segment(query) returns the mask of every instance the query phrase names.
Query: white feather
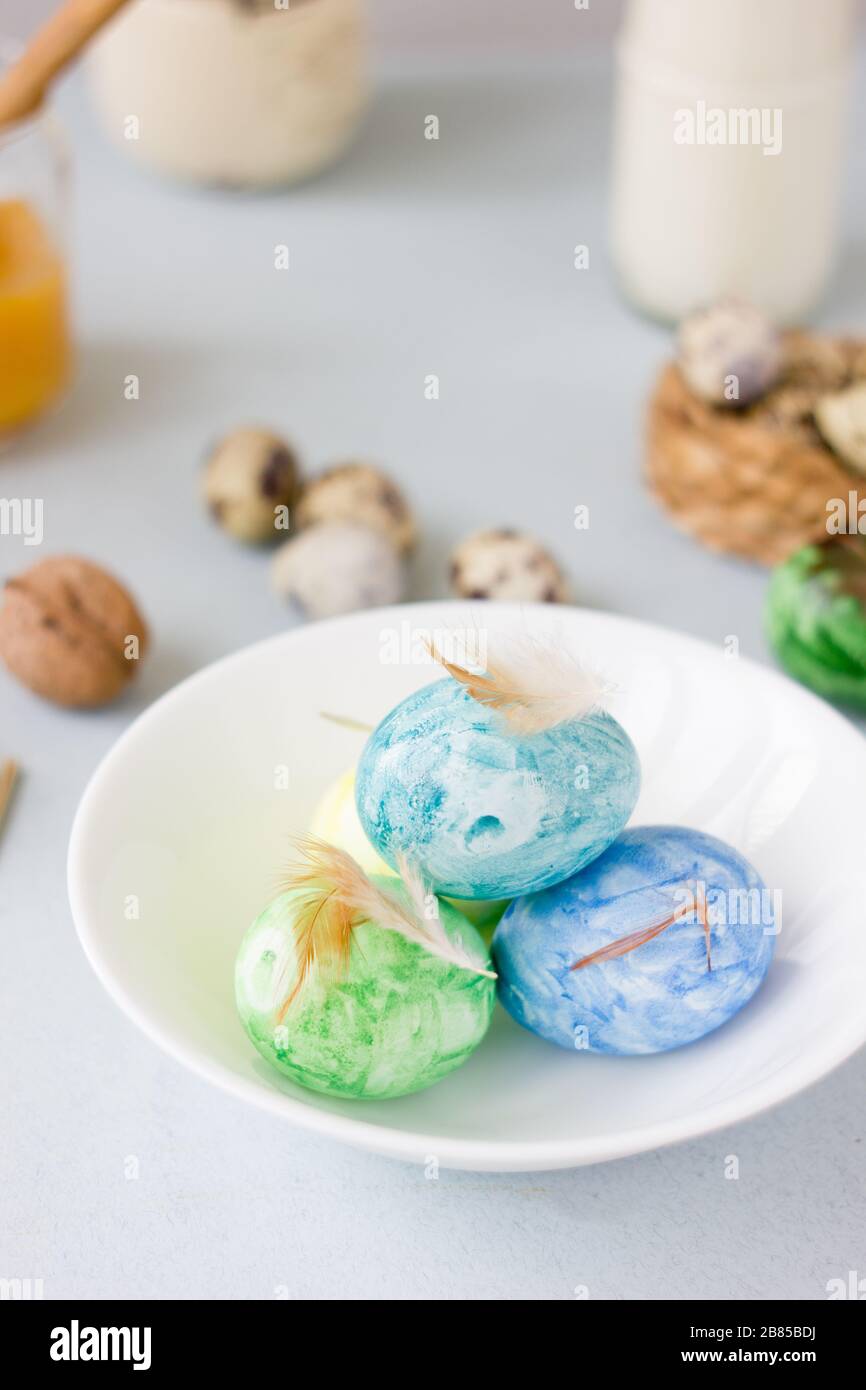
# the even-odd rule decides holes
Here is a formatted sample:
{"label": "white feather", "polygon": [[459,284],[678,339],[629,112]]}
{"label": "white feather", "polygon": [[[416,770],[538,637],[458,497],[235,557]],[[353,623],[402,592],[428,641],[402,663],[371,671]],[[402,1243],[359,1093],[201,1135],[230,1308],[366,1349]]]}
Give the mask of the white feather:
{"label": "white feather", "polygon": [[480,703],[499,711],[512,732],[529,735],[547,730],[567,721],[582,719],[599,707],[610,688],[603,678],[588,669],[561,643],[532,637],[498,635],[490,645],[484,671],[480,674],[441,656],[434,647],[434,654],[448,672],[464,686],[470,695]]}
{"label": "white feather", "polygon": [[410,905],[409,915],[400,905],[399,921],[394,926],[405,936],[433,954],[458,966],[494,979],[497,973],[484,967],[464,947],[461,939],[450,939],[443,926],[438,911],[438,898],[430,891],[416,867],[403,854],[397,854],[397,869],[408,896]]}

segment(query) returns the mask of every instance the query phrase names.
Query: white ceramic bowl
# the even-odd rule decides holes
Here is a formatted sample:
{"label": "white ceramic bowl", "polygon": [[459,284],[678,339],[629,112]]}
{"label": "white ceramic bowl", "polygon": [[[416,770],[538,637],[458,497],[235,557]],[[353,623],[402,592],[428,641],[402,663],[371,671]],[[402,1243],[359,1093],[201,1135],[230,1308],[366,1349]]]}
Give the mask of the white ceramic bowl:
{"label": "white ceramic bowl", "polygon": [[[442,602],[371,611],[289,631],[206,668],[156,702],[120,739],[93,776],[77,813],[69,849],[69,893],[79,936],[93,967],[116,1002],[159,1045],[201,1076],[297,1125],[391,1156],[482,1170],[551,1169],[605,1160],[689,1138],[756,1114],[825,1075],[866,1040],[865,822],[866,741],[835,711],[778,674],[690,638],[623,618],[571,608]],[[783,898],[783,926],[768,981],[736,1019],[701,1042],[662,1056],[618,1059],[559,1050],[522,1030],[498,1008],[491,1032],[466,1065],[429,1091],[390,1102],[337,1101],[305,1091],[268,1070],[240,1028],[233,1001],[233,961],[241,934],[272,893],[290,831],[304,828],[320,792],[358,756],[364,736],[321,719],[324,710],[374,723],[401,698],[439,674],[411,657],[411,640],[419,630],[477,627],[554,633],[617,683],[610,710],[626,724],[643,760],[644,785],[634,822],[682,823],[718,834],[742,851]]]}

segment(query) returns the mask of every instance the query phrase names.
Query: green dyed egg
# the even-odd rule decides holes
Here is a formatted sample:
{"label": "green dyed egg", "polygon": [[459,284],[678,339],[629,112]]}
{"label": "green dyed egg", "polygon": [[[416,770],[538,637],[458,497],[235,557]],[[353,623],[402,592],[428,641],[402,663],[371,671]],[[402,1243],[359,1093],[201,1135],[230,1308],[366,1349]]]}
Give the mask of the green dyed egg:
{"label": "green dyed egg", "polygon": [[844,535],[800,549],[774,570],[768,593],[766,615],[769,639],[780,661],[790,674],[826,698],[866,709],[866,537]]}
{"label": "green dyed egg", "polygon": [[[281,1010],[298,977],[294,920],[301,897],[292,889],[274,900],[247,931],[238,954],[235,971],[236,1003],[244,1027],[257,1050],[279,1073],[312,1090],[339,1097],[386,1099],[425,1089],[462,1064],[480,1043],[489,1025],[495,998],[495,980],[443,960],[394,931],[361,921],[352,931],[348,966],[336,980],[314,967],[281,1019]],[[440,921],[451,941],[459,939],[484,969],[490,969],[489,954],[476,930],[459,911],[439,899]],[[379,875],[371,881],[395,895],[406,896],[401,883]]]}

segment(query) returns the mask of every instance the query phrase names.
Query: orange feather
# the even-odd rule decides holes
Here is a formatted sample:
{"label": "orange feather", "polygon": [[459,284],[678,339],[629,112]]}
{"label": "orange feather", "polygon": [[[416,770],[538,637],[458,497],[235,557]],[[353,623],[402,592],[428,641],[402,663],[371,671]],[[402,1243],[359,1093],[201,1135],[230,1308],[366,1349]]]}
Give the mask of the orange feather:
{"label": "orange feather", "polygon": [[281,880],[281,890],[299,894],[300,902],[292,923],[296,948],[296,980],[280,1009],[277,1020],[281,1022],[314,968],[324,980],[340,980],[348,969],[354,928],[364,922],[394,932],[453,965],[493,978],[495,974],[472,957],[459,942],[450,939],[436,916],[428,921],[423,911],[424,889],[419,877],[404,860],[399,865],[407,883],[408,901],[373,884],[350,854],[311,835],[295,838],[296,859]]}

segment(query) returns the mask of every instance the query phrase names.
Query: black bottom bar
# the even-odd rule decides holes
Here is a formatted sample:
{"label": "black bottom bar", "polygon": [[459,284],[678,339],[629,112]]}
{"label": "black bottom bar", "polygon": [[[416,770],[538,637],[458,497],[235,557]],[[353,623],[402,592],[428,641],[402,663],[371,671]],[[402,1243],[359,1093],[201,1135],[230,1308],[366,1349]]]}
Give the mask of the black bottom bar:
{"label": "black bottom bar", "polygon": [[[196,1302],[32,1301],[6,1298],[0,1311],[7,1359],[26,1374],[33,1370],[93,1376],[101,1371],[158,1376],[192,1370],[199,1384],[202,1374],[242,1374],[245,1380],[284,1376],[292,1362],[299,1371],[320,1343],[320,1331],[294,1317],[281,1301],[232,1303]],[[793,1365],[817,1368],[823,1373],[851,1367],[863,1321],[854,1308],[839,1305],[863,1300],[858,1294],[820,1302],[681,1303],[576,1301],[567,1313],[555,1315],[576,1358],[575,1368],[599,1364],[599,1358],[610,1357],[619,1377],[629,1369],[644,1374],[666,1373],[675,1368],[698,1373],[707,1366],[773,1371]],[[374,1338],[384,1343],[374,1353],[369,1322],[351,1352],[351,1321],[335,1343],[357,1363],[350,1368],[369,1374],[369,1356],[380,1362],[390,1335],[384,1323]],[[444,1346],[442,1325],[435,1335],[428,1319],[423,1367],[429,1375],[431,1357]],[[328,1380],[334,1380],[334,1339],[328,1338]],[[532,1339],[528,1328],[518,1339],[528,1349]],[[404,1346],[406,1328],[401,1328],[397,1345]],[[298,1360],[308,1337],[307,1354]],[[460,1328],[461,1343],[468,1330]]]}

